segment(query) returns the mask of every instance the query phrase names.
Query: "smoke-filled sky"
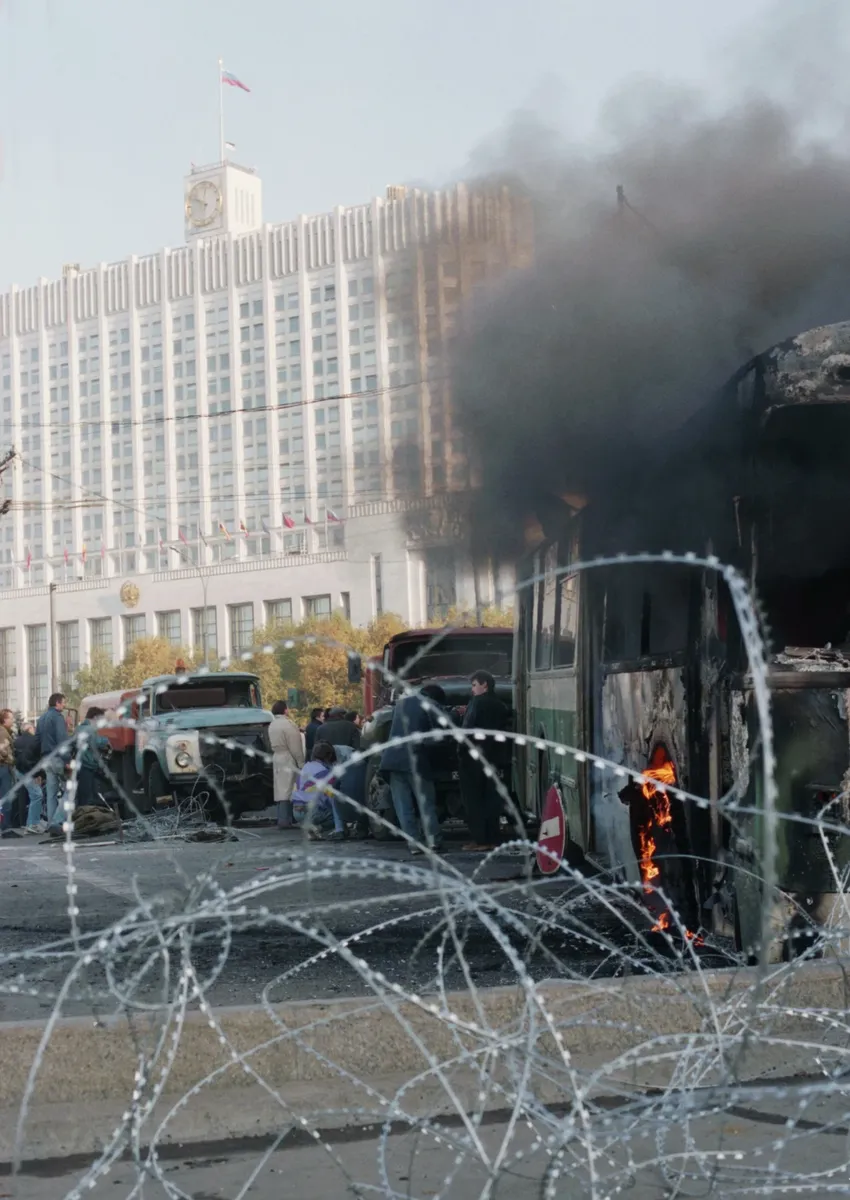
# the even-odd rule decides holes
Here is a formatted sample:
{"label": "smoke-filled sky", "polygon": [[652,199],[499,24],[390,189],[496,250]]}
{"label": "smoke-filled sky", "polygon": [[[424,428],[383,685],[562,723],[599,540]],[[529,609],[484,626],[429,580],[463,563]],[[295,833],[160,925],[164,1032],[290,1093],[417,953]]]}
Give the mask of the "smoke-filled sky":
{"label": "smoke-filled sky", "polygon": [[[684,421],[747,358],[794,331],[850,316],[850,173],[843,74],[849,28],[838,4],[824,3],[776,7],[717,63],[725,93],[641,79],[609,96],[595,137],[575,144],[542,113],[522,113],[475,158],[480,175],[516,179],[531,191],[537,212],[537,255],[535,268],[508,281],[472,315],[455,362],[457,404],[478,455],[492,505],[510,515],[525,505],[532,487],[615,486],[623,465],[663,445],[665,430]],[[617,213],[616,185],[623,184],[630,207]]]}

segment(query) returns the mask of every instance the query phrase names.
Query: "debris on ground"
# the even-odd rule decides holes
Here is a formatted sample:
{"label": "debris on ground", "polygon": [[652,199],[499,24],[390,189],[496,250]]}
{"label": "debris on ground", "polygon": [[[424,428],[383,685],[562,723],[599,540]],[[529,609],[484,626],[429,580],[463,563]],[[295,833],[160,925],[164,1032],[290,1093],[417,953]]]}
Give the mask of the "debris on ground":
{"label": "debris on ground", "polygon": [[98,806],[82,806],[75,809],[73,815],[74,837],[91,837],[118,831],[122,825],[120,819],[111,809]]}

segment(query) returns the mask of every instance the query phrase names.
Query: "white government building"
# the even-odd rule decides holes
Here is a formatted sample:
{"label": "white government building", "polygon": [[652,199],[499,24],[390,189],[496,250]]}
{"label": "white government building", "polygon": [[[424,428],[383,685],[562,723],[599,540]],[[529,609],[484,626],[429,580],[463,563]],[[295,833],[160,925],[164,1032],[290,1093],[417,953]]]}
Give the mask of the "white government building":
{"label": "white government building", "polygon": [[96,646],[119,660],[135,638],[159,633],[177,644],[201,646],[205,620],[209,646],[224,656],[250,646],[253,630],[270,620],[345,610],[357,625],[390,611],[417,625],[439,619],[451,604],[500,603],[512,585],[492,569],[474,574],[446,510],[446,496],[470,485],[466,447],[452,420],[445,361],[461,302],[507,268],[530,260],[531,226],[526,204],[502,189],[457,186],[437,193],[389,187],[385,199],[275,225],[262,223],[262,183],[256,172],[226,161],[190,171],[184,185],[185,246],[86,270],[67,264],[61,278],[0,294],[0,453],[13,445],[18,455],[0,479],[0,497],[12,500],[0,523],[0,704],[33,714],[43,708],[53,681],[67,682]]}

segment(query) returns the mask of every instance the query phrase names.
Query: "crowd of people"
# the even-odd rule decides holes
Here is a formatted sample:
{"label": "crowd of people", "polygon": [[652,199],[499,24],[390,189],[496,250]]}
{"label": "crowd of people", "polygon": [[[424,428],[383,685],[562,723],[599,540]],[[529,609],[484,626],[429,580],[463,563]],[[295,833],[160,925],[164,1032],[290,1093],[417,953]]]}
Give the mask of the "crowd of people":
{"label": "crowd of people", "polygon": [[70,740],[70,730],[64,714],[66,699],[61,692],[49,696],[48,707],[36,722],[22,721],[16,734],[14,714],[9,708],[0,709],[0,834],[4,837],[49,833],[60,834],[64,818],[63,797],[67,780],[67,768],[72,758],[77,757],[75,804],[80,806],[97,804],[96,779],[101,757],[109,751],[108,739],[97,732],[96,721],[104,715],[104,709],[90,707],[84,719],[77,727],[75,740]]}
{"label": "crowd of people", "polygon": [[[464,707],[448,710],[444,690],[432,683],[401,699],[395,707],[388,741],[380,756],[379,769],[388,782],[397,820],[412,854],[423,854],[422,844],[437,852],[443,850],[434,782],[435,757],[443,737],[432,736],[440,729],[438,718],[447,715],[476,737],[459,747],[459,777],[470,836],[464,851],[489,852],[499,843],[502,803],[499,793],[499,766],[504,764],[505,744],[497,736],[508,727],[508,710],[495,694],[495,680],[487,671],[477,671],[470,677],[472,700]],[[355,761],[347,771],[345,764],[361,749],[362,717],[342,706],[312,709],[303,733],[290,715],[285,700],[274,703],[269,730],[277,824],[280,829],[304,829],[311,838],[335,841],[371,837],[365,792],[365,761]],[[98,774],[109,753],[109,741],[97,731],[97,720],[105,715],[101,708],[90,707],[72,737],[64,713],[66,696],[55,692],[37,723],[23,722],[15,732],[14,714],[8,708],[0,710],[0,836],[62,832],[63,798],[70,760],[75,759],[75,806],[98,804]]]}
{"label": "crowd of people", "polygon": [[[338,707],[312,709],[303,735],[289,715],[285,701],[275,703],[270,733],[274,764],[274,787],[279,829],[306,828],[310,837],[339,841],[347,837],[366,838],[371,834],[364,795],[358,805],[347,800],[344,764],[361,746],[361,719],[357,713]],[[448,708],[445,694],[438,684],[426,684],[417,692],[401,699],[395,708],[387,746],[380,755],[380,771],[388,780],[398,825],[407,838],[411,855],[424,854],[423,845],[439,853],[443,848],[434,781],[435,755],[439,752],[438,719]],[[496,848],[500,839],[500,820],[503,806],[499,791],[499,776],[509,749],[499,737],[508,727],[509,711],[496,694],[494,677],[484,670],[471,675],[471,703],[450,711],[450,717],[470,733],[487,730],[486,734],[464,743],[459,750],[459,777],[470,836],[464,851],[486,853]]]}

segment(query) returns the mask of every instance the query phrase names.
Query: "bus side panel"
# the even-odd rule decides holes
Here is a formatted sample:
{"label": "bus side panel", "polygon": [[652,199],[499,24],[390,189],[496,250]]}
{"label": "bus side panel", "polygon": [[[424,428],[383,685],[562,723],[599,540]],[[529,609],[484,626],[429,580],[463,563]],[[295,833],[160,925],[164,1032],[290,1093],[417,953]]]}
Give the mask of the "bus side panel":
{"label": "bus side panel", "polygon": [[[682,667],[603,673],[601,704],[601,729],[595,752],[613,763],[641,771],[647,767],[653,749],[658,742],[665,742],[675,764],[678,778],[685,787],[688,776],[688,756],[686,692]],[[609,770],[595,774],[592,798],[596,849],[599,856],[610,868],[622,870],[628,880],[639,881],[639,873],[631,839],[628,810],[618,797],[626,782]]]}
{"label": "bus side panel", "polygon": [[[530,688],[530,731],[533,735],[567,747],[576,747],[578,742],[577,715],[577,688],[575,671],[567,671],[543,673],[532,678]],[[586,849],[581,813],[577,766],[572,755],[558,755],[551,746],[547,751],[538,752],[539,759],[534,775],[538,786],[537,808],[539,812],[546,793],[553,782],[559,787],[564,802],[570,839],[584,850]]]}

